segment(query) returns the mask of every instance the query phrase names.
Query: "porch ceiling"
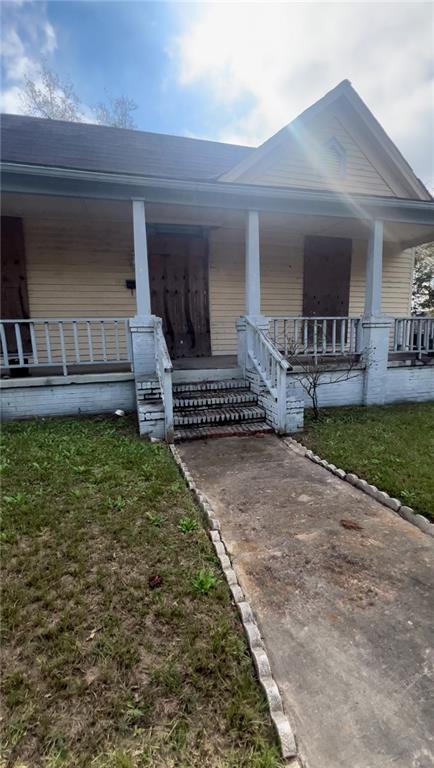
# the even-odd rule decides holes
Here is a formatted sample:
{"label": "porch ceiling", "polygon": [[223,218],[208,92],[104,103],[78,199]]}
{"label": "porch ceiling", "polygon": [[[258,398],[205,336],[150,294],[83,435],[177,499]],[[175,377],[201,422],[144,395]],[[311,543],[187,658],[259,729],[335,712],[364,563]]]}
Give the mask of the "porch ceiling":
{"label": "porch ceiling", "polygon": [[[2,214],[12,216],[41,216],[56,219],[62,218],[82,220],[89,217],[100,221],[108,220],[122,222],[132,222],[131,202],[126,200],[102,200],[56,196],[9,193],[4,193],[2,199]],[[357,239],[367,239],[369,223],[366,219],[312,215],[305,215],[276,212],[261,212],[260,217],[260,225],[261,237],[269,239],[278,238],[290,238],[302,234],[324,235]],[[212,228],[219,227],[234,229],[244,233],[245,219],[245,210],[238,209],[172,204],[148,203],[146,207],[146,216],[148,224],[166,224],[183,226],[194,225]],[[385,241],[400,243],[405,247],[434,240],[434,226],[394,221],[385,223]]]}

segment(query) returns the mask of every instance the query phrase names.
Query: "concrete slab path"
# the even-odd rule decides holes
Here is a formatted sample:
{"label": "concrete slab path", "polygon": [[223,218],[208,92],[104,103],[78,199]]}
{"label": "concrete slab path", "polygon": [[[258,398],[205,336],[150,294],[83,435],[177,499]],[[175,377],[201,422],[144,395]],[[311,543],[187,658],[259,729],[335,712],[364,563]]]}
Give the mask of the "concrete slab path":
{"label": "concrete slab path", "polygon": [[[207,495],[221,523],[223,538],[231,555],[241,586],[251,603],[267,647],[273,671],[295,731],[301,758],[308,768],[434,768],[434,540],[357,489],[292,451],[274,435],[260,438],[231,438],[182,444],[179,449],[201,491]],[[358,523],[361,529],[344,527],[346,519]]]}

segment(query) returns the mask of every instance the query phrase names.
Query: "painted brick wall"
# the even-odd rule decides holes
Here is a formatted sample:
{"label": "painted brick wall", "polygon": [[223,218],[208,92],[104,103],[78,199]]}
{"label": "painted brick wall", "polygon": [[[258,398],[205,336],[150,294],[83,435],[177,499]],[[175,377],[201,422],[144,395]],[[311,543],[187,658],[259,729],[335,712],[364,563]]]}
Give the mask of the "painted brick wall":
{"label": "painted brick wall", "polygon": [[80,384],[70,383],[64,385],[48,386],[32,386],[1,388],[1,416],[3,420],[11,420],[35,417],[91,415],[112,413],[117,409],[133,412],[136,408],[134,380],[114,382],[100,382]]}
{"label": "painted brick wall", "polygon": [[389,367],[387,372],[386,383],[386,403],[401,402],[418,402],[434,400],[434,366],[428,366],[424,367]]}

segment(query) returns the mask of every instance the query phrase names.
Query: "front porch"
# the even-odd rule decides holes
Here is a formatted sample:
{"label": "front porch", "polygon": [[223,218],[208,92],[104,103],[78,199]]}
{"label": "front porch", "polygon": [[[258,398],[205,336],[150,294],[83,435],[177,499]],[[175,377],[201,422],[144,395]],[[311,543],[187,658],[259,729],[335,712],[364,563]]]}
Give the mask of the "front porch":
{"label": "front porch", "polygon": [[[3,209],[10,219],[21,219],[24,225],[28,309],[24,317],[7,317],[0,325],[3,377],[2,388],[5,418],[32,415],[35,387],[52,387],[56,400],[66,396],[67,388],[57,386],[59,379],[75,386],[74,412],[98,407],[98,390],[123,375],[123,393],[112,387],[120,403],[108,399],[104,409],[131,408],[131,387],[135,388],[142,434],[171,440],[177,420],[197,427],[205,410],[212,424],[238,423],[237,419],[266,424],[283,433],[301,428],[303,407],[309,403],[300,384],[305,364],[321,364],[324,376],[336,380],[336,368],[355,367],[360,373],[352,381],[339,381],[322,393],[323,404],[349,404],[393,402],[398,392],[402,398],[429,399],[432,381],[434,338],[433,318],[411,318],[409,313],[412,255],[402,247],[427,238],[431,228],[419,222],[390,221],[346,211],[325,214],[325,208],[300,214],[202,206],[99,200],[6,194]],[[197,402],[191,423],[173,409],[177,386],[189,383],[197,387],[192,400]],[[239,402],[229,395],[214,397],[217,382],[227,381],[239,390]],[[83,407],[79,402],[80,382],[89,386],[96,386]],[[255,396],[248,401],[253,411],[244,408],[245,387]],[[245,410],[220,412],[222,407],[231,405]],[[49,401],[37,415],[49,415]],[[203,395],[197,398],[199,384]]]}

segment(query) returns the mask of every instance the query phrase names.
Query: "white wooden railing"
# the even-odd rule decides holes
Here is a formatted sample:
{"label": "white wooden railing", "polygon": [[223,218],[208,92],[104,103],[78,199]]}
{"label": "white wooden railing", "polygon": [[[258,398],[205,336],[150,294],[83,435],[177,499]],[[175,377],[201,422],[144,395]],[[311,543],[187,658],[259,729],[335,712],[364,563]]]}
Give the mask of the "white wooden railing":
{"label": "white wooden railing", "polygon": [[350,356],[361,353],[362,341],[362,326],[360,317],[269,317],[269,335],[274,345],[286,358],[290,355],[316,356]]}
{"label": "white wooden railing", "polygon": [[391,351],[398,353],[415,353],[419,359],[424,355],[429,354],[434,354],[434,317],[399,317],[394,319],[393,332],[393,337],[391,340]]}
{"label": "white wooden railing", "polygon": [[62,368],[63,375],[68,375],[68,368],[74,366],[100,366],[118,364],[131,364],[131,339],[128,318],[90,318],[56,319],[52,318],[51,319],[0,320],[0,329],[1,354],[0,361],[2,369]]}
{"label": "white wooden railing", "polygon": [[163,332],[161,318],[155,317],[154,322],[155,355],[157,376],[158,375],[162,397],[165,416],[165,438],[168,443],[173,442],[174,436],[173,401],[172,376],[173,366],[167,347]]}
{"label": "white wooden railing", "polygon": [[250,318],[246,316],[246,333],[247,355],[254,368],[259,375],[262,382],[276,401],[276,421],[274,425],[277,431],[284,433],[286,429],[286,404],[287,372],[289,365],[278,350],[273,345],[264,331],[259,328]]}

